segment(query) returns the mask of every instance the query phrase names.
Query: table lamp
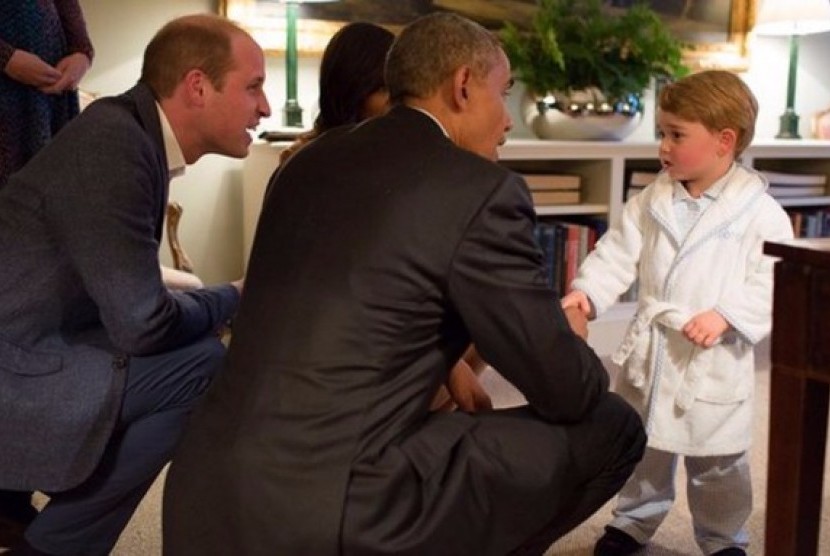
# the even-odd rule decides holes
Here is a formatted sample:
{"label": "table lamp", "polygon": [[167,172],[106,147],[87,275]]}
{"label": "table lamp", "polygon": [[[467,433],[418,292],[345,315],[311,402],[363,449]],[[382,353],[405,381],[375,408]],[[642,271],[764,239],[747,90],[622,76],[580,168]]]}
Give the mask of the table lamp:
{"label": "table lamp", "polygon": [[302,111],[297,98],[297,85],[298,65],[297,42],[297,19],[299,3],[328,2],[333,0],[282,0],[286,5],[286,56],[285,60],[286,70],[286,100],[283,112],[283,124],[287,127],[302,127]]}
{"label": "table lamp", "polygon": [[794,103],[798,62],[798,49],[799,37],[803,35],[824,32],[830,30],[830,0],[763,0],[756,21],[754,31],[757,35],[790,36],[790,46],[789,69],[787,85],[787,103],[785,112],[780,118],[780,126],[777,138],[800,139],[798,131],[799,116],[795,112]]}

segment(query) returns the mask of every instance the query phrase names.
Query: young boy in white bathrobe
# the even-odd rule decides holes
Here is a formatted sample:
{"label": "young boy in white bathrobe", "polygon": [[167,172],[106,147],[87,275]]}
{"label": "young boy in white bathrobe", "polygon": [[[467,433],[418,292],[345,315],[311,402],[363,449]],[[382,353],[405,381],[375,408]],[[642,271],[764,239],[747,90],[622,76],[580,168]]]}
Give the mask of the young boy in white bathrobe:
{"label": "young boy in white bathrobe", "polygon": [[703,71],[663,87],[658,100],[659,156],[663,169],[654,182],[626,203],[621,221],[607,232],[580,268],[571,290],[562,300],[563,307],[578,306],[588,315],[599,315],[639,279],[639,307],[613,360],[624,367],[615,389],[640,411],[649,436],[647,453],[619,495],[612,522],[595,546],[595,556],[631,555],[649,541],[675,501],[674,478],[679,456],[683,456],[688,477],[687,490],[696,541],[704,554],[743,555],[749,539],[744,527],[753,507],[747,451],[750,446],[754,380],[753,346],[771,330],[773,260],[762,254],[762,243],[793,237],[788,215],[766,191],[768,183],[760,174],[735,162],[753,138],[758,107],[756,99],[740,78],[727,71]]}

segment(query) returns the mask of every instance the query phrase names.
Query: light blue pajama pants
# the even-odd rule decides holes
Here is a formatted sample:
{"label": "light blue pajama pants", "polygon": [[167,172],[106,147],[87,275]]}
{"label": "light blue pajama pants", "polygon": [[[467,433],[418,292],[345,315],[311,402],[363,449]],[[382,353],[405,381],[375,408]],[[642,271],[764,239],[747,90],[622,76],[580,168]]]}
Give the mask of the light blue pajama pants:
{"label": "light blue pajama pants", "polygon": [[[749,542],[745,526],[752,509],[752,490],[747,452],[732,455],[701,457],[683,456],[687,479],[687,495],[696,541],[704,554],[710,554],[729,547],[745,548]],[[675,478],[679,455],[648,448],[643,458],[619,494],[611,526],[624,531],[644,545],[651,538],[668,513],[675,499]]]}

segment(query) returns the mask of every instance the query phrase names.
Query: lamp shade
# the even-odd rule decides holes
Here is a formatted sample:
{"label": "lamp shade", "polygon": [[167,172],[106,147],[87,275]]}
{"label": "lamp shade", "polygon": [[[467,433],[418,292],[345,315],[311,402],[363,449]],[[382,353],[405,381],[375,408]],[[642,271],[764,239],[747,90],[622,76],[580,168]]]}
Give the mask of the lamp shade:
{"label": "lamp shade", "polygon": [[754,27],[754,32],[759,35],[803,35],[830,31],[830,0],[763,0]]}

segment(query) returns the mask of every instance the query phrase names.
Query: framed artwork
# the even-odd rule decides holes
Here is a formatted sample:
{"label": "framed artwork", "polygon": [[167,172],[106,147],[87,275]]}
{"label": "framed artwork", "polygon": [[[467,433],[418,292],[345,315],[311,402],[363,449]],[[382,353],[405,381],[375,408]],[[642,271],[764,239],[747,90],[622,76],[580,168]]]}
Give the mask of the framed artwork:
{"label": "framed artwork", "polygon": [[[286,41],[286,26],[285,5],[277,0],[219,0],[218,8],[219,14],[236,22],[248,31],[268,54],[284,53]],[[297,25],[297,47],[300,54],[320,54],[331,37],[343,24],[339,22],[311,19],[301,12]]]}
{"label": "framed artwork", "polygon": [[706,69],[728,69],[736,71],[744,71],[749,67],[748,36],[754,23],[757,0],[651,0],[647,3],[667,22],[674,35],[687,45],[684,62],[693,70]]}
{"label": "framed artwork", "polygon": [[[330,37],[345,22],[361,20],[384,25],[394,31],[418,17],[437,10],[453,11],[470,18],[491,29],[498,29],[508,20],[519,26],[527,25],[536,10],[537,0],[341,0],[328,2],[301,4],[299,8],[298,47],[301,52],[320,52]],[[740,70],[748,68],[747,36],[754,21],[756,0],[648,0],[648,5],[664,19],[674,34],[687,45],[686,62],[692,69],[717,68]],[[284,42],[284,5],[278,0],[219,0],[220,13],[239,22],[249,30],[266,50],[282,50]],[[637,0],[603,0],[606,9],[611,12],[630,8]]]}

